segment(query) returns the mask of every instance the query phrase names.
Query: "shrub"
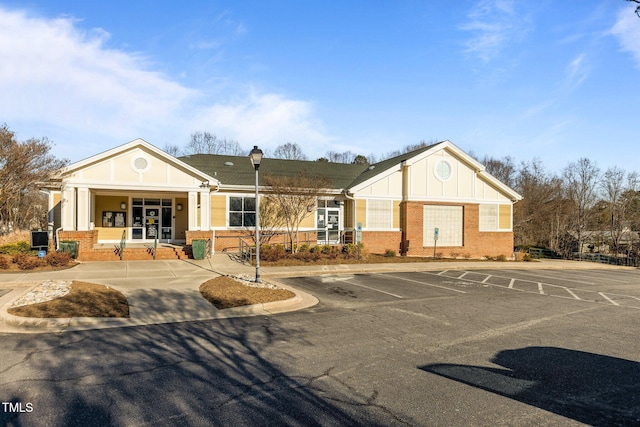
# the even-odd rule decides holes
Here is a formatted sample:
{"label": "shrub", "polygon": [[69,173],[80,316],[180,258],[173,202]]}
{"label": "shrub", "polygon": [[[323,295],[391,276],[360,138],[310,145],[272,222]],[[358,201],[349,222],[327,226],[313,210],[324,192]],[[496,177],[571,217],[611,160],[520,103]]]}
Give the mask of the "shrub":
{"label": "shrub", "polygon": [[298,251],[299,252],[309,252],[311,248],[310,245],[311,244],[305,243],[301,245]]}
{"label": "shrub", "polygon": [[17,241],[19,242],[11,243],[0,246],[0,254],[14,255],[31,253],[30,243],[26,241]]}
{"label": "shrub", "polygon": [[486,255],[485,254],[484,259],[488,261],[492,261],[496,259],[492,256],[490,255]]}
{"label": "shrub", "polygon": [[5,256],[1,256],[0,254],[0,269],[5,270],[9,269],[10,265],[9,261]]}
{"label": "shrub", "polygon": [[457,259],[460,255],[460,253],[455,251],[451,251],[450,253],[450,257],[454,259]]}
{"label": "shrub", "polygon": [[55,267],[61,267],[65,266],[69,264],[71,260],[71,253],[67,252],[50,252],[45,256],[45,260],[48,265]]}
{"label": "shrub", "polygon": [[277,261],[285,257],[286,253],[285,249],[283,245],[261,245],[260,250],[260,259],[267,261]]}
{"label": "shrub", "polygon": [[507,259],[506,255],[502,254],[501,254],[496,257],[496,261],[504,262],[508,260]]}
{"label": "shrub", "polygon": [[464,253],[463,256],[464,259],[467,260],[471,258],[471,254],[469,253]]}
{"label": "shrub", "polygon": [[390,249],[386,249],[384,255],[386,257],[394,257],[396,256],[396,252],[394,250]]}
{"label": "shrub", "polygon": [[43,263],[39,258],[32,256],[24,254],[18,254],[13,257],[13,262],[17,265],[19,269],[24,270],[30,270],[39,266]]}
{"label": "shrub", "polygon": [[435,254],[435,258],[438,259],[439,259],[443,258],[443,254],[442,252],[438,252]]}

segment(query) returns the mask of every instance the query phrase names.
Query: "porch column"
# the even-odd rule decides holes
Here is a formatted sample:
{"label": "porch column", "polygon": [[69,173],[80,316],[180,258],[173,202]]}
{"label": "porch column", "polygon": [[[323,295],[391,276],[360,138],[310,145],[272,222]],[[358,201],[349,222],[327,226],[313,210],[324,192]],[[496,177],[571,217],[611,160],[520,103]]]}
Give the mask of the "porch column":
{"label": "porch column", "polygon": [[211,200],[210,193],[207,188],[207,191],[200,192],[200,230],[209,230],[211,227]]}
{"label": "porch column", "polygon": [[62,192],[61,205],[61,225],[64,230],[75,230],[76,196],[76,188],[74,187],[65,186]]}
{"label": "porch column", "polygon": [[77,188],[77,231],[85,231],[89,230],[89,223],[90,205],[89,188]]}
{"label": "porch column", "polygon": [[199,230],[198,223],[198,192],[194,191],[190,191],[188,194],[188,230],[190,231]]}

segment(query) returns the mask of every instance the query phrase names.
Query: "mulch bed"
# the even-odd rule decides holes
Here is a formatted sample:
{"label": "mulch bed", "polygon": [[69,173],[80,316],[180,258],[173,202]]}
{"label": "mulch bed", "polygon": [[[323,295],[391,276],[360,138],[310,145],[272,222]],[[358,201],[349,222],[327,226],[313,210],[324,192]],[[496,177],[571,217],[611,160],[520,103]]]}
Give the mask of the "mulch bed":
{"label": "mulch bed", "polygon": [[276,289],[248,286],[235,279],[225,276],[221,276],[210,280],[202,284],[199,289],[202,296],[219,309],[229,308],[247,305],[277,301],[289,299],[295,296],[294,292],[284,289]]}
{"label": "mulch bed", "polygon": [[8,308],[7,313],[17,316],[39,318],[97,317],[120,318],[129,318],[129,306],[126,298],[121,292],[107,286],[78,281],[72,281],[70,292],[65,296],[49,301],[18,307]]}

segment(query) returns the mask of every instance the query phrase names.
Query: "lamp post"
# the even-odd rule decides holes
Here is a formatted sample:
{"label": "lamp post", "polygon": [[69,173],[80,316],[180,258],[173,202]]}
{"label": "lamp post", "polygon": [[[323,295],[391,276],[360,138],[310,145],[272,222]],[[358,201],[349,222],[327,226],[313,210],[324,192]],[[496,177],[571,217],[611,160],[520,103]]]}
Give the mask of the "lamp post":
{"label": "lamp post", "polygon": [[264,153],[255,145],[249,156],[252,164],[255,170],[255,230],[256,252],[256,264],[255,283],[261,283],[260,274],[260,242],[259,219],[259,203],[258,174],[258,170]]}

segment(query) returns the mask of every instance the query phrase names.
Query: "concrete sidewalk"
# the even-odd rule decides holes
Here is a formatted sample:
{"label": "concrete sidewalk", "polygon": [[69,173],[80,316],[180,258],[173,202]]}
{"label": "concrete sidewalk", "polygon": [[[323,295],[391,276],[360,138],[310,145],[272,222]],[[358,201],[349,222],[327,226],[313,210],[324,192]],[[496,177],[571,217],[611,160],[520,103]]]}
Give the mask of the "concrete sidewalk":
{"label": "concrete sidewalk", "polygon": [[[219,310],[199,295],[199,285],[208,280],[221,275],[239,276],[251,279],[255,276],[255,267],[238,262],[226,254],[215,254],[210,259],[198,260],[86,262],[66,270],[43,272],[0,273],[0,332],[38,333],[68,331],[216,319],[246,316],[265,315],[297,310],[315,305],[318,301],[315,297],[277,282],[277,278],[329,274],[351,274],[381,272],[498,268],[505,269],[595,269],[626,268],[634,270],[630,267],[617,267],[594,263],[553,260],[524,263],[463,261],[447,262],[369,264],[352,264],[317,266],[261,267],[261,279],[293,291],[297,295],[291,300]],[[79,280],[111,286],[123,292],[129,301],[130,319],[103,318],[40,319],[19,317],[8,314],[7,310],[13,301],[44,281],[49,280]]]}

